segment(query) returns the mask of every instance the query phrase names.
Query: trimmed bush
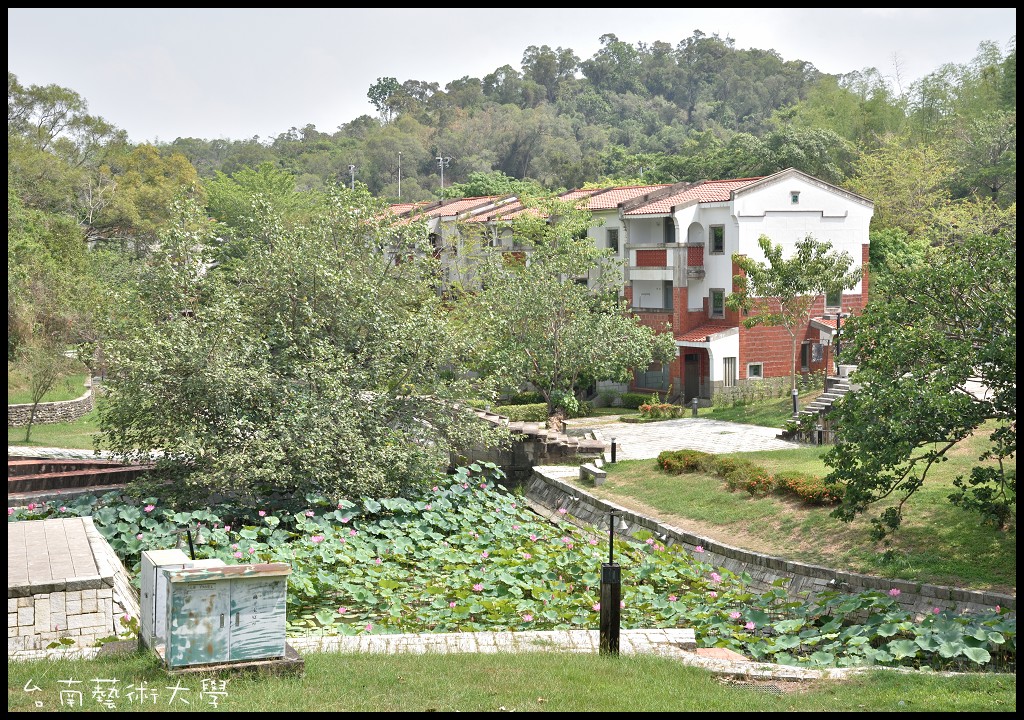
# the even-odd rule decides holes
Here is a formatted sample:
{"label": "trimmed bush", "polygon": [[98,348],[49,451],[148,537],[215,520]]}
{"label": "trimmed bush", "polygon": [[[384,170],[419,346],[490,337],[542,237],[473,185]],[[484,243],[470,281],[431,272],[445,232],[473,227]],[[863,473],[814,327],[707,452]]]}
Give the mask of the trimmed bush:
{"label": "trimmed bush", "polygon": [[663,451],[657,458],[658,465],[665,471],[675,474],[712,471],[715,459],[714,455],[696,450],[683,449],[676,451]]}
{"label": "trimmed bush", "polygon": [[804,473],[794,471],[779,473],[776,477],[777,490],[782,493],[792,495],[805,503],[813,505],[831,505],[838,504],[842,499],[843,494],[841,486],[827,486],[822,478]]}
{"label": "trimmed bush", "polygon": [[491,410],[500,415],[508,417],[511,421],[520,422],[539,422],[543,423],[548,420],[546,403],[539,403],[535,404],[511,405],[496,406]]}
{"label": "trimmed bush", "polygon": [[623,393],[621,397],[622,407],[634,409],[638,409],[640,405],[648,403],[650,399],[649,395],[638,393]]}
{"label": "trimmed bush", "polygon": [[546,402],[543,396],[540,392],[533,391],[514,394],[502,403],[505,405],[533,405]]}

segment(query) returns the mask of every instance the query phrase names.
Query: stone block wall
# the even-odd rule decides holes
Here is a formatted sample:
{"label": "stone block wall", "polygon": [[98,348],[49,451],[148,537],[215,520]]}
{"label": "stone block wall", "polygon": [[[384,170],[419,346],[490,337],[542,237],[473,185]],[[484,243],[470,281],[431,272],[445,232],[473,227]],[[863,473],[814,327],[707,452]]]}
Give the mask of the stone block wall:
{"label": "stone block wall", "polygon": [[[38,403],[34,424],[49,424],[65,422],[72,422],[84,416],[95,408],[94,382],[89,378],[86,391],[81,397],[69,401]],[[22,427],[28,425],[31,415],[32,404],[8,404],[8,427]]]}
{"label": "stone block wall", "polygon": [[796,599],[804,593],[813,596],[825,590],[835,590],[846,593],[899,590],[898,603],[910,612],[930,613],[934,607],[959,611],[990,610],[998,606],[1015,612],[1015,596],[876,577],[791,561],[726,545],[665,524],[594,496],[581,487],[542,467],[537,467],[525,485],[525,495],[535,509],[547,516],[554,517],[557,508],[566,507],[569,515],[584,524],[597,526],[606,521],[608,511],[613,510],[627,522],[629,536],[645,530],[657,536],[664,536],[663,544],[681,544],[692,552],[698,546],[703,547],[702,560],[718,567],[723,567],[736,574],[747,573],[753,578],[750,587],[757,592],[766,592],[776,579],[788,579],[787,592]]}

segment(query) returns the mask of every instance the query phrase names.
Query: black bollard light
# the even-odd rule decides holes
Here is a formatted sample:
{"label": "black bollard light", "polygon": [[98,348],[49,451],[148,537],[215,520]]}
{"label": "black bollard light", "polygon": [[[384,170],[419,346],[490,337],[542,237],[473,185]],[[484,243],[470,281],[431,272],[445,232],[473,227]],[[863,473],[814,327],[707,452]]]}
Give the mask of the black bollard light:
{"label": "black bollard light", "polygon": [[[619,655],[621,586],[621,568],[614,560],[614,535],[616,528],[616,515],[613,510],[609,515],[608,521],[609,533],[609,557],[607,563],[602,564],[600,596],[600,654]],[[625,522],[620,519],[620,529],[627,529]]]}
{"label": "black bollard light", "polygon": [[610,462],[614,464],[616,461],[616,455],[617,439],[613,437],[611,441],[611,457]]}
{"label": "black bollard light", "polygon": [[699,402],[697,397],[695,397],[691,400],[692,412],[692,417],[698,417],[698,408]]}
{"label": "black bollard light", "polygon": [[793,414],[794,416],[798,415],[799,411],[798,406],[798,396],[799,394],[797,389],[793,387],[792,392],[792,402]]}

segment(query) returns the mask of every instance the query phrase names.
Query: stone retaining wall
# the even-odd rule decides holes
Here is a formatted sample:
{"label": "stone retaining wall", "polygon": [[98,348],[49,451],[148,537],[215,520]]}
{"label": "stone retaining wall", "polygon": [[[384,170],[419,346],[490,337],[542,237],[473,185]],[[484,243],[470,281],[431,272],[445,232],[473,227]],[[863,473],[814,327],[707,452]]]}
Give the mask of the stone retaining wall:
{"label": "stone retaining wall", "polygon": [[[93,381],[90,377],[86,382],[86,392],[79,398],[67,401],[39,403],[36,409],[36,413],[33,424],[49,424],[75,421],[92,411],[95,407],[95,396],[93,392]],[[8,404],[8,427],[22,427],[28,425],[32,409],[32,403],[24,404]]]}
{"label": "stone retaining wall", "polygon": [[659,522],[594,496],[577,485],[568,482],[542,467],[537,467],[523,488],[527,498],[541,513],[554,516],[557,508],[566,508],[570,516],[585,524],[597,526],[606,521],[607,513],[614,509],[629,526],[628,535],[646,530],[658,537],[663,544],[681,544],[692,552],[698,545],[704,549],[701,559],[713,565],[723,567],[736,574],[748,573],[752,579],[751,588],[758,592],[767,591],[775,580],[784,578],[790,581],[786,586],[791,596],[797,597],[806,592],[810,597],[826,589],[852,593],[870,590],[886,592],[894,588],[899,589],[898,603],[910,612],[927,613],[936,607],[958,611],[994,609],[997,605],[1015,612],[1015,596],[889,579],[842,571],[778,558],[726,545]]}

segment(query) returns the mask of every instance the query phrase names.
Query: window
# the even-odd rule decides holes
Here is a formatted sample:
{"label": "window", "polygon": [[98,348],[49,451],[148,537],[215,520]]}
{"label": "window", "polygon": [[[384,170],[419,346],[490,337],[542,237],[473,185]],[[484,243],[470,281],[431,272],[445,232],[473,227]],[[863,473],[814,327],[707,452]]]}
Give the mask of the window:
{"label": "window", "polygon": [[737,357],[726,357],[723,359],[724,377],[724,387],[735,387],[737,384]]}
{"label": "window", "polygon": [[669,366],[659,363],[651,363],[645,371],[637,370],[635,373],[634,382],[635,388],[654,390],[667,391],[669,384]]}
{"label": "window", "polygon": [[811,346],[811,342],[804,342],[801,344],[800,355],[800,362],[801,370],[804,372],[808,371],[809,365]]}
{"label": "window", "polygon": [[616,227],[615,229],[607,229],[606,234],[606,241],[608,249],[612,251],[614,255],[618,255],[619,249],[619,231]]}
{"label": "window", "polygon": [[710,317],[715,318],[724,318],[725,311],[724,304],[724,289],[712,289],[709,293]]}
{"label": "window", "polygon": [[714,226],[710,226],[709,243],[710,247],[709,252],[712,254],[724,254],[724,226],[720,225],[716,225]]}
{"label": "window", "polygon": [[664,242],[667,244],[675,243],[675,224],[672,216],[665,218],[664,225]]}
{"label": "window", "polygon": [[748,379],[763,379],[763,363],[749,363],[747,366],[747,375]]}
{"label": "window", "polygon": [[842,290],[831,291],[830,289],[826,294],[825,304],[826,308],[837,309],[841,307],[842,301]]}
{"label": "window", "polygon": [[799,200],[800,192],[798,191],[794,191],[790,193],[791,199],[791,204],[798,204]]}
{"label": "window", "polygon": [[663,281],[663,302],[662,307],[667,310],[673,310],[673,285],[672,281]]}

